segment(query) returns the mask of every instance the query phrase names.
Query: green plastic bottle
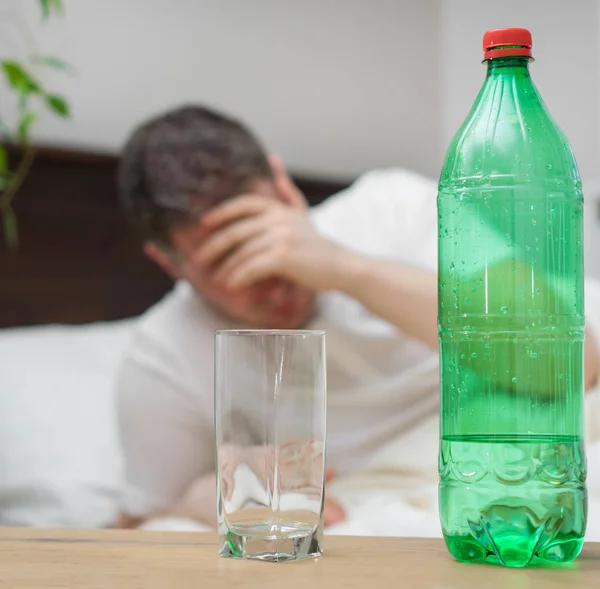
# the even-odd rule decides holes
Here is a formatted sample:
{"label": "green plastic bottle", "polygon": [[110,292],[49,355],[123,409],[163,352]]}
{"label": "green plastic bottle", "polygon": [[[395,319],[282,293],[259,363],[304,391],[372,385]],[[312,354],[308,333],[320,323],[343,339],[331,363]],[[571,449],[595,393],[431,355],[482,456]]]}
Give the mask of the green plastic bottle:
{"label": "green plastic bottle", "polygon": [[499,563],[517,568],[536,561],[568,562],[577,557],[583,544],[587,513],[586,464],[583,438],[583,351],[584,347],[583,206],[581,182],[570,145],[548,111],[530,77],[531,35],[526,29],[500,29],[484,34],[484,47],[487,77],[470,113],[449,146],[439,185],[439,329],[441,381],[440,516],[448,551],[460,561]]}

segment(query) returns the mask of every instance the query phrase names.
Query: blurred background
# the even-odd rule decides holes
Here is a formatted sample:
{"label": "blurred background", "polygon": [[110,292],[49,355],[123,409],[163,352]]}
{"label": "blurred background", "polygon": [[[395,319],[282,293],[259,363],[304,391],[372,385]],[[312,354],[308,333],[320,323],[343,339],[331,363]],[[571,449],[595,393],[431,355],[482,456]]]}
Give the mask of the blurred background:
{"label": "blurred background", "polygon": [[[529,27],[534,39],[532,74],[549,108],[572,142],[584,178],[587,273],[600,278],[600,3],[595,0],[367,0],[0,0],[0,524],[97,527],[116,520],[122,483],[121,452],[115,416],[115,376],[137,327],[136,317],[171,289],[171,281],[145,257],[119,210],[116,185],[117,160],[127,136],[145,118],[187,103],[205,104],[245,120],[272,151],[280,154],[312,205],[347,186],[364,171],[397,166],[437,179],[447,145],[469,110],[485,77],[481,43],[485,30],[504,27]],[[438,433],[436,416],[389,451],[382,472],[389,473],[405,457],[433,476],[430,487],[417,489],[404,508],[383,506],[378,495],[367,495],[363,532],[439,534],[435,469]]]}
{"label": "blurred background", "polygon": [[[246,120],[271,149],[280,153],[313,204],[349,183],[364,171],[397,165],[436,179],[447,144],[472,103],[484,77],[480,39],[487,29],[510,26],[530,27],[534,40],[533,76],[550,109],[572,142],[586,187],[588,273],[600,277],[597,231],[598,156],[600,149],[600,6],[596,0],[578,0],[567,8],[562,0],[507,0],[501,3],[476,0],[162,0],[67,0],[44,21],[38,0],[1,0],[0,5],[0,55],[5,59],[25,60],[31,54],[60,57],[73,67],[34,67],[36,79],[68,101],[72,115],[67,119],[41,107],[30,130],[30,143],[39,147],[32,167],[13,200],[19,231],[19,247],[11,250],[0,241],[0,327],[53,322],[77,323],[131,316],[144,310],[169,288],[169,281],[143,259],[136,239],[130,235],[118,209],[115,184],[116,159],[127,135],[144,118],[183,103],[206,103]],[[19,121],[19,102],[5,80],[0,90],[0,115],[10,127]],[[19,151],[10,156],[18,163]]]}

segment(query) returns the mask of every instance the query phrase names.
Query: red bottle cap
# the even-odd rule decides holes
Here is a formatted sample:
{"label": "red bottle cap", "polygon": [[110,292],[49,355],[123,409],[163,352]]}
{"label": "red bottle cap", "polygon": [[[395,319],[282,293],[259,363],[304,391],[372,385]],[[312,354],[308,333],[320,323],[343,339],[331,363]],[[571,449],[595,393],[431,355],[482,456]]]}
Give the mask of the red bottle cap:
{"label": "red bottle cap", "polygon": [[521,56],[531,57],[532,39],[531,33],[527,29],[521,28],[506,28],[492,30],[485,33],[483,39],[484,60],[496,57]]}

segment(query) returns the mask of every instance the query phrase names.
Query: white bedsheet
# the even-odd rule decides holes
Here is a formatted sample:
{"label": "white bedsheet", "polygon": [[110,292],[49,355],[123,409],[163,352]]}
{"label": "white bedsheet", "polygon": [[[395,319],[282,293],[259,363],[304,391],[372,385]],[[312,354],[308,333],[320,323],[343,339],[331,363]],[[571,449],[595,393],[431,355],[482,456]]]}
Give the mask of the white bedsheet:
{"label": "white bedsheet", "polygon": [[[108,525],[118,514],[118,493],[121,477],[121,460],[116,433],[112,383],[122,353],[131,335],[134,320],[76,327],[52,326],[24,329],[0,330],[0,481],[0,523],[13,525],[95,527]],[[437,418],[433,415],[430,420],[380,452],[363,473],[331,482],[329,490],[347,509],[348,520],[329,529],[329,533],[370,535],[437,536],[441,534],[437,512]],[[587,425],[590,504],[588,539],[600,541],[600,393],[587,395]],[[203,529],[192,522],[164,520],[149,522],[146,527],[157,529]],[[593,302],[600,308],[600,296]]]}
{"label": "white bedsheet", "polygon": [[[340,501],[347,511],[347,520],[326,529],[327,534],[347,535],[423,537],[442,537],[438,513],[437,486],[437,417],[433,416],[429,421],[381,451],[372,461],[367,470],[351,477],[335,480],[328,486],[328,491]],[[600,442],[592,441],[588,443],[588,462],[590,467],[589,486],[589,510],[587,540],[600,542]],[[165,518],[153,520],[145,524],[144,529],[182,531],[207,531],[208,527],[186,519]],[[598,412],[600,395],[588,399],[588,411]]]}

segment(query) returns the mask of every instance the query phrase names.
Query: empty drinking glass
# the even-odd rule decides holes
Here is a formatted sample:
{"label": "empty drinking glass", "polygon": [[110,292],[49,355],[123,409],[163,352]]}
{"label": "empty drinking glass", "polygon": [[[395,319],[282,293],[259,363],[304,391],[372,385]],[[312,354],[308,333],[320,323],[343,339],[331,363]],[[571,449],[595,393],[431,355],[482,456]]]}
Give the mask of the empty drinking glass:
{"label": "empty drinking glass", "polygon": [[302,330],[232,330],[216,332],[215,369],[215,421],[217,464],[217,488],[219,547],[221,556],[276,561],[314,557],[322,554],[323,507],[325,470],[324,465],[326,422],[325,332]]}

